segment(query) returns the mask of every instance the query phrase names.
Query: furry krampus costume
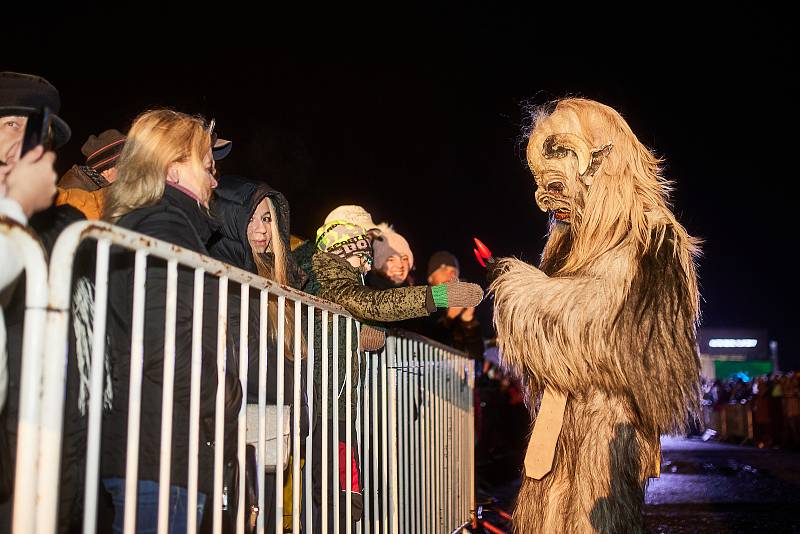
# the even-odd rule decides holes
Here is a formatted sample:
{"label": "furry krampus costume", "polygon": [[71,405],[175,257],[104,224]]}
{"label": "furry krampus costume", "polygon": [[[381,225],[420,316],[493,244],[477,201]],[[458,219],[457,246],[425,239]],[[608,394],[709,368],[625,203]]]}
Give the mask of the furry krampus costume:
{"label": "furry krampus costume", "polygon": [[[565,99],[535,116],[526,155],[537,185],[535,199],[540,208],[551,213],[549,236],[538,268],[512,258],[501,260],[492,287],[495,294],[495,318],[500,348],[506,363],[526,382],[532,397],[542,400],[541,412],[563,421],[560,433],[550,430],[551,437],[558,435],[552,467],[533,475],[529,467],[513,513],[516,533],[629,533],[643,530],[641,513],[646,479],[659,473],[659,434],[681,432],[699,405],[699,367],[695,338],[699,304],[694,259],[699,254],[698,244],[675,219],[668,206],[670,183],[660,175],[659,162],[639,141],[616,110],[585,99]],[[530,402],[535,420],[539,402]],[[551,399],[565,399],[565,410]]]}

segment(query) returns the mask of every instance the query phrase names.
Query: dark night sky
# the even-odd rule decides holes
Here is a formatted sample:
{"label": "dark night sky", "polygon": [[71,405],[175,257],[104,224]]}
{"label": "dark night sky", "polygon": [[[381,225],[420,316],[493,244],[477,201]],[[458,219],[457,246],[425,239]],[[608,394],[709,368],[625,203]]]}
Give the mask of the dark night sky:
{"label": "dark night sky", "polygon": [[[92,22],[87,15],[61,19],[38,51],[4,55],[2,68],[42,74],[62,91],[62,115],[73,127],[73,139],[59,156],[62,171],[78,158],[81,143],[90,134],[112,127],[125,129],[140,110],[163,105],[216,118],[220,134],[235,141],[233,151],[219,166],[222,172],[262,178],[285,193],[291,203],[293,233],[311,237],[330,209],[344,203],[364,204],[376,220],[390,221],[410,242],[422,271],[431,252],[444,247],[461,257],[465,278],[480,281],[482,273],[471,257],[471,236],[478,235],[499,255],[518,255],[535,262],[542,247],[546,218],[533,203],[533,182],[523,162],[520,140],[524,101],[539,104],[563,95],[580,95],[607,103],[621,112],[642,141],[666,159],[666,175],[677,182],[673,208],[682,224],[706,241],[700,267],[704,326],[763,327],[779,342],[782,362],[800,368],[796,275],[792,267],[797,240],[794,233],[797,123],[797,42],[787,13],[748,11],[703,14],[658,14],[658,23],[609,25],[590,11],[570,17],[484,9],[473,6],[451,10],[437,8],[418,13],[309,13],[258,15],[238,12],[180,25],[150,22],[115,26],[119,41],[105,34],[78,31]],[[22,27],[15,41],[23,45],[28,34]]]}

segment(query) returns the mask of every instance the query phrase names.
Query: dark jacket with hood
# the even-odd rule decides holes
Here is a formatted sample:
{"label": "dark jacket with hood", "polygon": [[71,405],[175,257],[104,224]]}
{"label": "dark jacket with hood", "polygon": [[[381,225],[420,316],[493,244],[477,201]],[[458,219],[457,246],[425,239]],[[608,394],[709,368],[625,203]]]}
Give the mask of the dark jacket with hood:
{"label": "dark jacket with hood", "polygon": [[[290,286],[299,290],[305,282],[305,274],[296,265],[290,251],[290,215],[289,204],[282,194],[265,183],[252,181],[236,176],[225,176],[220,179],[220,184],[213,194],[212,210],[220,226],[211,240],[209,248],[211,256],[253,273],[257,273],[256,265],[247,237],[247,226],[257,206],[265,197],[269,197],[276,210],[277,224],[287,257],[287,274]],[[275,260],[269,252],[261,256],[271,266]]]}
{"label": "dark jacket with hood", "polygon": [[[263,182],[257,182],[236,176],[224,176],[220,180],[212,202],[212,211],[219,225],[209,244],[210,255],[216,259],[256,274],[257,269],[247,237],[247,227],[256,207],[265,197],[269,197],[275,208],[279,235],[287,254],[287,274],[291,286],[296,288],[302,285],[304,278],[302,272],[295,265],[289,252],[289,206],[284,196]],[[260,304],[259,291],[251,290],[249,313],[248,383],[247,400],[251,403],[258,403],[258,335]],[[237,365],[240,317],[240,292],[237,284],[231,283],[229,290],[229,330],[234,333],[235,352],[228,365]],[[277,352],[276,340],[270,334],[268,341],[267,399],[270,404],[276,402],[276,369],[274,363]],[[284,362],[284,404],[291,405],[293,386],[293,362],[286,358]],[[308,423],[308,414],[305,385],[305,376],[301,388],[301,436],[307,435]],[[261,256],[270,267],[275,260],[271,252]],[[291,308],[287,303],[287,317]]]}
{"label": "dark jacket with hood", "polygon": [[[110,258],[108,328],[112,369],[113,406],[103,422],[103,477],[125,477],[132,318],[134,267],[134,253],[114,247]],[[159,481],[161,413],[167,281],[167,266],[165,261],[149,257],[146,277],[143,370],[138,479]],[[188,470],[189,416],[192,343],[194,269],[178,267],[177,304],[175,339],[175,364],[171,484],[186,487]],[[137,209],[123,216],[116,222],[118,226],[169,242],[188,250],[208,255],[206,245],[213,229],[213,222],[197,201],[176,188],[166,186],[163,197],[154,205]],[[204,285],[200,407],[201,427],[199,439],[199,490],[207,494],[212,490],[214,422],[217,382],[217,316],[218,278],[206,275]],[[241,389],[235,375],[228,372],[225,377],[226,444],[235,443],[236,417],[241,403]],[[227,350],[232,351],[230,329]]]}

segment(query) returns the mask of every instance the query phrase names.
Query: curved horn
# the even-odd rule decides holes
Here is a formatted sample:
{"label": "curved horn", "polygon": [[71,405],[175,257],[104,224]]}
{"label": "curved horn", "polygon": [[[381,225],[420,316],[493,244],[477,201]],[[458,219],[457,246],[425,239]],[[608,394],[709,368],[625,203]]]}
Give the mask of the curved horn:
{"label": "curved horn", "polygon": [[608,143],[598,148],[593,148],[581,137],[572,133],[561,133],[547,135],[543,132],[532,134],[527,148],[528,164],[535,174],[537,169],[545,165],[546,160],[566,158],[570,153],[575,156],[578,166],[578,176],[587,187],[591,186],[593,178],[600,166],[613,149],[612,143]]}
{"label": "curved horn", "polygon": [[581,176],[587,187],[591,185],[594,175],[605,158],[610,153],[613,148],[613,144],[609,143],[597,149],[591,151],[591,160],[585,172]]}
{"label": "curved horn", "polygon": [[546,159],[563,158],[567,156],[568,152],[572,152],[576,157],[578,161],[578,171],[580,175],[584,175],[590,164],[592,159],[592,152],[591,148],[585,141],[575,134],[567,133],[549,135],[544,141],[542,147],[542,154]]}

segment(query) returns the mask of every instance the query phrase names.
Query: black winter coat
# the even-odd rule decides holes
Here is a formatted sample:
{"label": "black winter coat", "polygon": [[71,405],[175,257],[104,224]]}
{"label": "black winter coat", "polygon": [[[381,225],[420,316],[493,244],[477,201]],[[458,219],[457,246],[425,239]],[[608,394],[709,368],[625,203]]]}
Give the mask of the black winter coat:
{"label": "black winter coat", "polygon": [[[256,182],[236,176],[223,176],[215,192],[212,207],[217,226],[209,245],[210,255],[216,259],[256,274],[257,270],[247,238],[247,226],[258,204],[266,197],[270,197],[275,208],[280,237],[287,254],[287,272],[292,286],[296,287],[303,282],[302,272],[295,265],[289,253],[289,206],[284,196],[263,182]],[[250,290],[248,338],[248,372],[247,403],[258,403],[258,380],[260,295],[258,291]],[[238,284],[231,283],[229,290],[229,330],[234,333],[234,357],[229,358],[229,370],[238,370],[240,311],[240,290]],[[276,367],[277,343],[273,335],[269,335],[267,345],[267,403],[276,403]],[[292,405],[294,363],[287,358],[284,361],[284,405]],[[308,412],[305,381],[305,363],[302,368],[300,423],[302,438],[308,435]],[[269,253],[264,258],[267,263],[274,261]],[[286,308],[288,319],[291,306],[287,300]]]}
{"label": "black winter coat", "polygon": [[[280,238],[287,255],[287,274],[290,286],[298,290],[305,284],[305,274],[296,264],[290,252],[290,210],[288,202],[282,194],[263,182],[256,182],[237,176],[222,176],[218,187],[214,192],[212,207],[218,226],[209,244],[209,250],[212,256],[225,262],[253,273],[257,273],[256,265],[247,238],[247,226],[257,206],[265,197],[269,197],[275,208]],[[271,253],[264,258],[268,263],[272,262]]]}
{"label": "black winter coat", "polygon": [[[103,423],[104,436],[102,473],[104,477],[121,477],[125,476],[133,293],[134,257],[131,252],[113,248],[109,280],[108,330],[110,338],[113,388],[113,406]],[[165,308],[167,288],[167,262],[149,257],[146,281],[143,369],[138,479],[159,481],[162,383],[163,377]],[[189,418],[194,278],[193,269],[178,268],[175,366],[171,484],[186,487],[189,457]],[[122,217],[117,225],[208,256],[206,244],[213,230],[213,224],[206,211],[193,199],[179,190],[168,185],[161,200],[153,206],[137,209]],[[200,402],[199,471],[199,490],[207,494],[212,490],[214,421],[217,380],[217,315],[218,279],[206,275],[203,292],[202,365]],[[237,417],[241,402],[241,388],[234,374],[228,371],[224,379],[226,394],[225,407],[226,449],[234,442]],[[230,354],[233,348],[229,340],[227,348]]]}

